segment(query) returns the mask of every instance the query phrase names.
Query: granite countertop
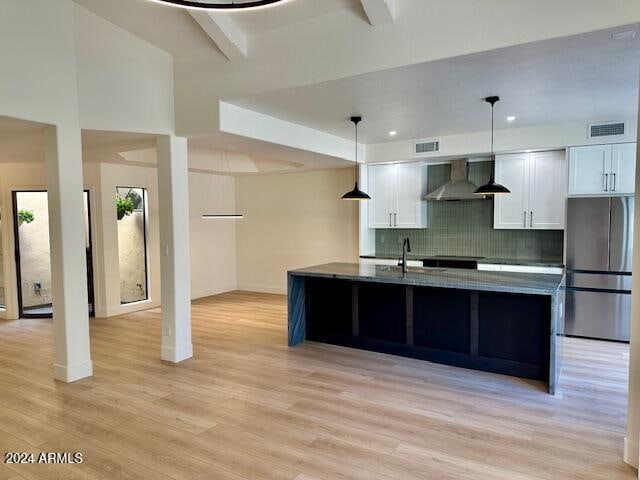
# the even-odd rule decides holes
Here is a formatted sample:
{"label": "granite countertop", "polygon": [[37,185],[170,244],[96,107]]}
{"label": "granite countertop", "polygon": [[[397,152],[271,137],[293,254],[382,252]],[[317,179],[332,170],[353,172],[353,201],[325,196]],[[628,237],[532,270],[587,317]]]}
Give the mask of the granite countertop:
{"label": "granite countertop", "polygon": [[554,295],[563,284],[564,275],[477,271],[477,270],[411,267],[407,273],[403,274],[400,267],[395,267],[355,263],[331,263],[289,271],[289,275],[312,277],[331,278],[355,281],[367,281],[371,282],[456,289],[546,295]]}
{"label": "granite countertop", "polygon": [[[547,267],[564,268],[564,264],[560,261],[555,260],[535,259],[491,258],[477,257],[478,264],[514,265],[531,266]],[[406,257],[410,260],[414,260],[421,261],[425,259],[449,259],[454,260],[458,259],[463,260],[469,260],[469,257],[443,256],[434,256],[410,254]],[[361,255],[360,258],[367,259],[373,259],[377,258],[382,259],[397,259],[401,257],[401,255],[382,254],[373,254],[371,255]]]}

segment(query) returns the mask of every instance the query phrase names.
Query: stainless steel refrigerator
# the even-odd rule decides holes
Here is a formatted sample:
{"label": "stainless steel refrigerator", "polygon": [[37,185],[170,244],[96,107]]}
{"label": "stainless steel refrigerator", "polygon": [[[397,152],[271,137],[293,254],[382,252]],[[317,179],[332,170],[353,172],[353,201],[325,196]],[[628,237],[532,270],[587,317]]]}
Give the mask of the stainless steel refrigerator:
{"label": "stainless steel refrigerator", "polygon": [[631,280],[632,262],[634,207],[634,197],[610,197],[606,198],[572,198],[568,200],[567,221],[567,287],[564,335],[568,335],[629,342],[630,337]]}

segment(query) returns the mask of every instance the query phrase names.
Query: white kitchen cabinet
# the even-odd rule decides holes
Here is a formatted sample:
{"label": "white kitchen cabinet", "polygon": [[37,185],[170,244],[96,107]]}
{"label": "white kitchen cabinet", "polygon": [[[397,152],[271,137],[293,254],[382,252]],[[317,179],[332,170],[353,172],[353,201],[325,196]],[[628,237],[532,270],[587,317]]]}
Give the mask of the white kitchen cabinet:
{"label": "white kitchen cabinet", "polygon": [[496,195],[494,201],[494,229],[529,229],[550,230],[563,229],[565,224],[566,171],[564,151],[551,151],[500,155],[496,155],[495,173],[496,181],[510,189],[511,194]]}
{"label": "white kitchen cabinet", "polygon": [[371,197],[369,204],[369,228],[426,228],[426,203],[423,199],[426,187],[426,166],[420,162],[407,162],[402,163],[375,165],[368,166],[369,183],[368,192]]}
{"label": "white kitchen cabinet", "polygon": [[395,165],[390,164],[368,166],[368,184],[369,194],[371,198],[369,202],[369,228],[389,228],[392,226],[395,192]]}
{"label": "white kitchen cabinet", "polygon": [[496,156],[495,171],[496,181],[501,184],[506,186],[511,192],[510,194],[496,195],[494,202],[494,228],[505,229],[520,229],[525,228],[526,216],[528,209],[528,194],[529,184],[525,181],[528,179],[529,153],[518,154],[500,155]]}
{"label": "white kitchen cabinet", "polygon": [[632,195],[634,191],[635,181],[636,143],[625,143],[609,145],[592,145],[569,148],[569,173],[568,192],[569,196],[586,196],[590,197],[599,196]]}
{"label": "white kitchen cabinet", "polygon": [[636,143],[625,143],[621,144],[616,144],[612,145],[612,150],[611,161],[612,159],[610,193],[614,195],[633,195],[635,191],[636,148]]}
{"label": "white kitchen cabinet", "polygon": [[566,155],[564,151],[551,151],[549,152],[534,152],[529,155],[529,228],[545,230],[564,230],[566,209]]}

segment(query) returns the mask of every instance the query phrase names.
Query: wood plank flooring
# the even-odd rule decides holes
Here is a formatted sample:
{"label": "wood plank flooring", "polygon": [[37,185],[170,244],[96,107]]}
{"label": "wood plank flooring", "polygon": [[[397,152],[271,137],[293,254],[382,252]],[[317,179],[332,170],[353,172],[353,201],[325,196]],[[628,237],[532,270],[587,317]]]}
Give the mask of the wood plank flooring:
{"label": "wood plank flooring", "polygon": [[547,396],[541,383],[372,353],[312,343],[293,348],[286,347],[286,299],[282,296],[236,292],[196,301],[193,305],[193,337],[196,358],[178,365],[160,363],[160,310],[92,320],[91,333],[95,377],[69,385],[52,381],[52,323],[48,320],[0,321],[0,451],[81,451],[85,463],[73,465],[0,465],[0,479],[80,479],[315,480],[496,479],[501,480],[636,479],[635,471],[621,461],[625,423],[628,346],[570,338],[565,341],[565,365],[558,396]]}

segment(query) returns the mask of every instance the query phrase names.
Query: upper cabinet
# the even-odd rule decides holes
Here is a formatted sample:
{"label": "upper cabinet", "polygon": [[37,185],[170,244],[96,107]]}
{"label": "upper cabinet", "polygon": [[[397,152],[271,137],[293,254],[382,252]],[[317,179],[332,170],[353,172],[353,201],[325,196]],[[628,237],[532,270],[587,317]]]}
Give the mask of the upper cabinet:
{"label": "upper cabinet", "polygon": [[510,194],[496,195],[494,201],[494,229],[524,229],[557,230],[564,229],[565,221],[566,174],[565,151],[551,151],[547,152],[521,153],[496,156],[495,173],[496,181],[510,189]]}
{"label": "upper cabinet", "polygon": [[609,145],[594,145],[569,148],[569,181],[568,192],[569,196],[600,196],[633,195],[635,184],[636,143],[625,143]]}
{"label": "upper cabinet", "polygon": [[409,162],[405,163],[374,165],[368,166],[368,192],[371,197],[369,204],[369,228],[425,228],[427,223],[426,212],[426,202],[422,199],[425,193],[426,185],[426,166],[420,162]]}

